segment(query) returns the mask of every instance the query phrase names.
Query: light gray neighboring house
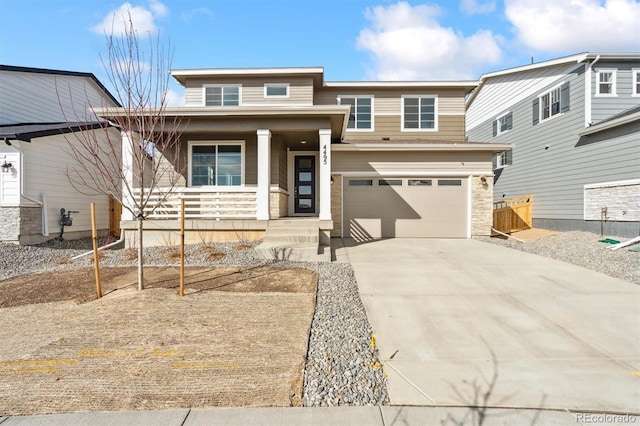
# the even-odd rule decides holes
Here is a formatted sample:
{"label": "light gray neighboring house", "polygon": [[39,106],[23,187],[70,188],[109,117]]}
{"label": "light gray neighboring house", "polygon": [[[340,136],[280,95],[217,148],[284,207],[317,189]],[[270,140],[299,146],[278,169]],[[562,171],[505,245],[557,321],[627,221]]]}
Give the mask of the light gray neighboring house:
{"label": "light gray neighboring house", "polygon": [[605,234],[631,237],[640,234],[640,53],[582,53],[566,57],[483,75],[478,88],[467,100],[466,133],[468,139],[511,144],[511,151],[495,154],[493,160],[495,201],[529,194],[533,194],[533,222],[535,227],[559,230],[585,230],[599,233],[602,225]]}
{"label": "light gray neighboring house", "polygon": [[71,214],[72,224],[64,229],[64,237],[69,239],[91,235],[90,202],[96,202],[98,229],[109,229],[109,198],[105,196],[86,196],[71,186],[65,172],[75,161],[69,150],[69,143],[76,143],[69,133],[86,131],[100,126],[97,118],[90,110],[95,107],[116,106],[120,105],[92,73],[88,73],[0,65],[0,167],[0,241],[22,244],[36,243],[57,237],[62,233],[60,210],[79,212]]}

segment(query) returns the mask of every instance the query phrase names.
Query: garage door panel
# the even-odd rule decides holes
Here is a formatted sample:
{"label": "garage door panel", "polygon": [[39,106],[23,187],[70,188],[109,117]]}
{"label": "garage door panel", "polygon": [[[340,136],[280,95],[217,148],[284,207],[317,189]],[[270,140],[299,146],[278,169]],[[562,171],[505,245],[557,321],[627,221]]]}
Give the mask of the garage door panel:
{"label": "garage door panel", "polygon": [[[372,186],[350,186],[347,178],[344,189],[344,236],[363,240],[380,238],[401,237],[455,237],[466,238],[468,215],[466,179],[457,178],[461,186],[437,186],[438,178],[402,178],[402,185],[384,186],[378,184],[378,178],[364,178],[372,181]],[[409,180],[419,180],[430,181],[431,185],[408,185]]]}

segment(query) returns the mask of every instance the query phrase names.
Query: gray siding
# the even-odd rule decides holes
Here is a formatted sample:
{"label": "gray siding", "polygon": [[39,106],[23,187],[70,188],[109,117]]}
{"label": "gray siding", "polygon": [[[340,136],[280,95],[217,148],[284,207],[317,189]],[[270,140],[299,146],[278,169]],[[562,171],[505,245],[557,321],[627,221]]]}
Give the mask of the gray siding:
{"label": "gray siding", "polygon": [[[616,114],[636,106],[640,105],[640,97],[633,96],[632,77],[632,69],[640,67],[640,61],[631,63],[613,63],[600,61],[596,65],[592,67],[591,90],[592,96],[592,122],[595,124]],[[600,96],[596,95],[597,82],[597,70],[610,69],[616,70],[616,96]]]}
{"label": "gray siding", "polygon": [[101,107],[114,105],[110,100],[106,103],[103,93],[91,79],[83,77],[12,71],[0,71],[0,124],[33,123],[95,120],[95,116],[90,111],[90,107]]}
{"label": "gray siding", "polygon": [[[513,113],[513,129],[493,138],[492,123],[495,117],[470,130],[468,134],[469,140],[476,140],[511,143],[513,147],[513,164],[496,171],[493,199],[498,200],[531,193],[534,197],[533,210],[534,219],[583,219],[583,190],[585,184],[636,178],[640,175],[640,147],[637,137],[632,133],[638,131],[637,124],[616,130],[617,137],[610,131],[606,137],[579,138],[578,133],[584,129],[584,70],[580,68],[554,82],[510,108]],[[532,102],[538,95],[563,81],[570,82],[570,111],[533,126],[532,121]]]}

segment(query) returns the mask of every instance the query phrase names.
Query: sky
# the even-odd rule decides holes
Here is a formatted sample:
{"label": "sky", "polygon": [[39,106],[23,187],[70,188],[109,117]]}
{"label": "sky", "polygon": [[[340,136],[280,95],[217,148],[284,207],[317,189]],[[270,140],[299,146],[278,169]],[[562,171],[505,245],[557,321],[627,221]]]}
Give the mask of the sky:
{"label": "sky", "polygon": [[[322,66],[327,81],[396,80],[442,80],[477,79],[485,73],[582,52],[640,52],[640,0],[450,0],[426,1],[348,0],[0,0],[0,64],[9,65],[92,72],[109,88],[101,58],[107,53],[106,34],[120,35],[122,16],[129,10],[138,35],[152,36],[173,51],[171,69],[203,68],[290,67]],[[183,89],[172,81],[170,96],[173,105],[182,103]]]}

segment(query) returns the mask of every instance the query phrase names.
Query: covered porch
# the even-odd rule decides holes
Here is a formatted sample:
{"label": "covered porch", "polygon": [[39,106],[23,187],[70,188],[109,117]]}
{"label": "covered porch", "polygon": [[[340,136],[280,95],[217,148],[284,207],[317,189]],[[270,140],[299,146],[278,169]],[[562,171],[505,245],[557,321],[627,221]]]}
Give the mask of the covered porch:
{"label": "covered porch", "polygon": [[[340,139],[346,125],[348,107],[341,106],[309,107],[252,109],[244,107],[223,110],[207,108],[174,108],[166,112],[184,117],[179,153],[157,153],[155,161],[164,161],[168,164],[181,164],[173,171],[178,173],[178,185],[172,187],[134,188],[132,196],[137,197],[143,191],[151,195],[144,211],[145,244],[161,245],[166,243],[167,236],[180,228],[181,200],[185,200],[185,237],[187,242],[212,241],[255,240],[263,238],[270,221],[279,219],[314,218],[327,239],[333,225],[331,209],[331,141]],[[131,157],[132,144],[127,140],[128,134],[123,134],[123,162],[129,187],[135,186],[133,168],[126,160]],[[137,221],[132,213],[123,208],[121,225],[127,239],[137,229]],[[133,203],[125,196],[122,203]]]}

